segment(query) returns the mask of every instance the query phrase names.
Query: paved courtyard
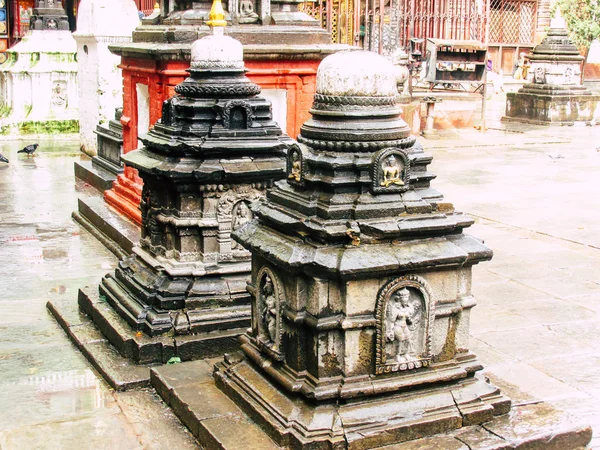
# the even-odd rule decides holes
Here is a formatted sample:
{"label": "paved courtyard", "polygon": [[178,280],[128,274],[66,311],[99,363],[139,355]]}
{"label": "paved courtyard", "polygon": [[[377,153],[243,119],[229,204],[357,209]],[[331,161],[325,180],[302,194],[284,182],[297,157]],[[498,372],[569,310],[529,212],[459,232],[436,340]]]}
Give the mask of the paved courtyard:
{"label": "paved courtyard", "polygon": [[[439,140],[422,141],[435,160],[429,169],[439,177],[433,183],[458,210],[471,214],[477,222],[468,232],[484,240],[496,252],[493,261],[474,267],[474,293],[479,303],[472,313],[471,347],[485,365],[485,374],[517,403],[547,402],[568,413],[568,420],[588,422],[597,430],[591,447],[600,449],[600,234],[600,127],[508,127],[491,120],[486,134],[471,129]],[[76,300],[78,287],[97,284],[102,276],[116,266],[116,258],[70,218],[78,195],[85,195],[89,187],[74,182],[73,162],[81,157],[77,141],[41,141],[35,159],[15,153],[30,141],[6,141],[0,144],[0,152],[10,159],[10,164],[0,163],[0,281],[3,293],[0,297],[0,449],[42,448],[113,449],[196,449],[196,443],[161,400],[150,390],[116,393],[108,388],[82,357],[44,307],[48,300],[58,297]]]}

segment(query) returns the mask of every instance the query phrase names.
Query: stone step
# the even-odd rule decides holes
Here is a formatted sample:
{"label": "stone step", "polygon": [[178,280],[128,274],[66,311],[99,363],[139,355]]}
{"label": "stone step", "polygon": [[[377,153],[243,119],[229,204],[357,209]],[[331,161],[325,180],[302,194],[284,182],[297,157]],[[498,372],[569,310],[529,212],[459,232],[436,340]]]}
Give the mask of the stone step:
{"label": "stone step", "polygon": [[[219,358],[151,368],[151,384],[203,447],[208,450],[271,449],[285,448],[277,445],[260,426],[249,417],[244,411],[216,386],[212,375],[214,363],[221,362]],[[495,450],[515,449],[530,450],[566,450],[583,449],[592,437],[591,427],[577,424],[545,403],[514,406],[510,413],[496,417],[480,425],[465,426],[457,430],[378,448],[380,450],[474,450],[478,449]],[[370,448],[359,445],[355,446],[350,439],[341,448],[355,449]]]}
{"label": "stone step", "polygon": [[117,177],[116,175],[101,167],[94,166],[91,160],[83,160],[81,161],[75,161],[74,165],[75,177],[82,180],[101,192],[111,188],[113,183]]}
{"label": "stone step", "polygon": [[[131,253],[133,246],[140,240],[140,227],[122,216],[115,210],[106,203],[100,192],[93,189],[83,189],[84,194],[78,200],[78,210],[73,213],[73,218],[84,227],[118,257],[121,258]],[[80,188],[81,181],[78,181],[77,187]]]}
{"label": "stone step", "polygon": [[72,341],[113,389],[120,391],[135,388],[148,386],[150,377],[149,367],[135,364],[131,360],[123,358],[86,315],[80,312],[77,302],[72,299],[54,299],[47,302],[47,308]]}
{"label": "stone step", "polygon": [[156,367],[151,370],[151,384],[163,399],[173,410],[180,420],[192,433],[204,449],[209,450],[217,449],[222,450],[242,449],[247,450],[267,450],[280,448],[232,401],[215,386],[212,376],[212,365],[221,359],[217,358],[212,360],[200,360],[167,366]]}

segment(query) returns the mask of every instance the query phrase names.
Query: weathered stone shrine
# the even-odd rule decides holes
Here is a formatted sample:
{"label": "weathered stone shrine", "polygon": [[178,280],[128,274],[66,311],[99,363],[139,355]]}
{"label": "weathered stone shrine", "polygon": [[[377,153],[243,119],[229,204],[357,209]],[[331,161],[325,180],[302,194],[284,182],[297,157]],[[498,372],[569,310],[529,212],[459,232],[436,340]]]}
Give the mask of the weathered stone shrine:
{"label": "weathered stone shrine", "polygon": [[36,0],[31,19],[31,31],[17,44],[7,51],[8,59],[0,68],[0,129],[3,134],[12,133],[47,133],[52,134],[78,131],[78,120],[77,45],[69,30],[68,19],[60,0]]}
{"label": "weathered stone shrine", "polygon": [[429,185],[434,176],[426,170],[432,158],[425,154],[400,116],[393,65],[377,54],[366,52],[343,52],[326,58],[319,67],[311,119],[302,126],[297,144],[288,149],[288,181],[278,183],[253,208],[256,218],[234,233],[234,238],[252,252],[252,328],[240,338],[243,354],[228,355],[215,372],[216,384],[254,418],[279,445],[295,448],[372,448],[483,422],[509,411],[511,402],[494,387],[473,375],[482,368],[468,348],[469,315],[476,303],[471,293],[471,266],[490,259],[493,253],[478,240],[462,233],[473,221],[457,212]]}
{"label": "weathered stone shrine", "polygon": [[507,93],[506,115],[505,119],[522,121],[539,124],[572,124],[576,122],[590,122],[597,118],[600,95],[593,95],[591,91],[581,84],[581,65],[584,59],[580,54],[578,49],[569,38],[565,21],[558,10],[556,18],[552,19],[550,29],[545,39],[537,46],[533,50],[529,57],[531,65],[527,81],[525,85],[515,93]]}
{"label": "weathered stone shrine", "polygon": [[[144,182],[142,197],[142,237],[132,255],[121,261],[114,274],[106,275],[99,288],[100,298],[94,290],[81,290],[79,304],[122,355],[139,363],[163,363],[176,356],[183,360],[222,353],[235,344],[235,338],[250,325],[250,307],[246,284],[250,266],[249,253],[230,238],[230,232],[252,219],[249,202],[264,195],[266,188],[285,175],[284,149],[290,140],[273,120],[270,102],[259,96],[260,88],[245,77],[241,43],[222,34],[222,27],[216,29],[221,32],[201,39],[192,46],[192,60],[189,77],[176,88],[177,95],[165,102],[160,122],[142,138],[143,147],[124,156],[125,163],[138,170]],[[217,28],[226,24],[217,17],[213,23]]]}

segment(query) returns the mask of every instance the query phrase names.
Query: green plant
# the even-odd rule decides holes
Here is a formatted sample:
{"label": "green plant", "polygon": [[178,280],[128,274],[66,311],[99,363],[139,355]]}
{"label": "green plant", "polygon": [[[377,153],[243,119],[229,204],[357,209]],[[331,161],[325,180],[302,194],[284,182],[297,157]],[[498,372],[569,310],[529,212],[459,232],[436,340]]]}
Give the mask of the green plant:
{"label": "green plant", "polygon": [[553,16],[559,6],[562,14],[565,20],[571,38],[576,45],[581,48],[585,48],[587,52],[592,41],[596,39],[600,39],[600,0],[558,0],[551,11]]}

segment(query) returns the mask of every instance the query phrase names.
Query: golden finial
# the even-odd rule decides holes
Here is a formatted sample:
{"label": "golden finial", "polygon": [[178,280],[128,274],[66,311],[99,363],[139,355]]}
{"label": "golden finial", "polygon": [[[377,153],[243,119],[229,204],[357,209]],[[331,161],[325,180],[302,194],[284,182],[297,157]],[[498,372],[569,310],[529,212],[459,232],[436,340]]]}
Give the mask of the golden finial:
{"label": "golden finial", "polygon": [[225,13],[222,4],[220,0],[214,0],[211,9],[209,13],[209,21],[205,22],[211,27],[225,27],[227,23],[224,19],[225,17]]}

